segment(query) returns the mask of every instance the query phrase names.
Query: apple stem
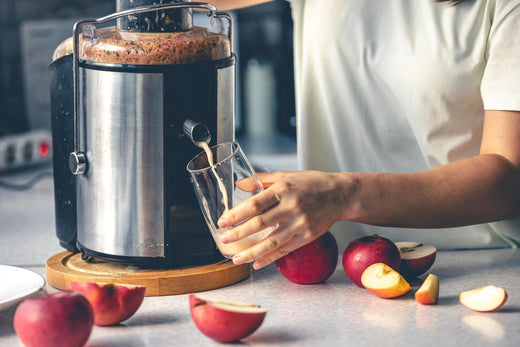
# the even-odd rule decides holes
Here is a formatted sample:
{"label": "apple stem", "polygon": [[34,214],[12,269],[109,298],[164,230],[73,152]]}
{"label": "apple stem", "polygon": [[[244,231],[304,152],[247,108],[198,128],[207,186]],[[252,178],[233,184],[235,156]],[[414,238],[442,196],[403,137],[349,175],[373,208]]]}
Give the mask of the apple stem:
{"label": "apple stem", "polygon": [[205,305],[208,303],[205,301],[201,301],[197,303],[195,303],[193,307],[197,307],[200,306]]}

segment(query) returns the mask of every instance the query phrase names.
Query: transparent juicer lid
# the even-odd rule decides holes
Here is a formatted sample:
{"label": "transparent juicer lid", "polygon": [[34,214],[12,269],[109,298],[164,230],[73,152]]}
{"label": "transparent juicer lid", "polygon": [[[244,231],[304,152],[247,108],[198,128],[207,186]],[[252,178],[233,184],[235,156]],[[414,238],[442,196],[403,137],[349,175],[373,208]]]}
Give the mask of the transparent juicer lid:
{"label": "transparent juicer lid", "polygon": [[[215,7],[211,4],[186,2],[188,3],[173,3],[166,5],[151,5],[134,8],[94,20],[79,20],[74,27],[74,36],[61,43],[56,49],[53,56],[53,61],[76,50],[78,60],[104,64],[145,65],[159,65],[186,64],[227,58],[232,55],[231,49],[232,23],[229,14],[216,11]],[[146,20],[151,23],[159,16],[165,13],[160,10],[174,9],[189,10],[191,15],[191,8],[203,9],[208,11],[207,27],[192,26],[190,16],[190,24],[183,26],[177,31],[144,30],[140,31],[128,24],[139,15],[144,16],[149,15],[153,20]],[[124,29],[120,27],[124,22]]]}

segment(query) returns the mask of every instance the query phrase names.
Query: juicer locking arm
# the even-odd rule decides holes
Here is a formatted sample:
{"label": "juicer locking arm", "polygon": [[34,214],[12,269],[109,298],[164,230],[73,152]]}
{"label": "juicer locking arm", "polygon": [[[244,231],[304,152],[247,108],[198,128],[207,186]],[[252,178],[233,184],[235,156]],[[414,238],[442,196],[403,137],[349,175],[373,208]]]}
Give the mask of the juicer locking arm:
{"label": "juicer locking arm", "polygon": [[[79,175],[85,173],[87,169],[87,156],[81,151],[79,139],[80,126],[78,121],[79,101],[79,38],[80,30],[84,25],[95,24],[102,24],[123,17],[142,13],[174,9],[190,8],[204,10],[208,10],[208,15],[217,18],[223,18],[227,20],[229,25],[228,32],[228,36],[232,45],[232,23],[231,16],[225,12],[218,12],[215,6],[209,3],[197,2],[192,2],[188,3],[180,3],[156,4],[138,7],[115,13],[96,19],[89,19],[79,20],[74,24],[73,31],[73,78],[74,100],[74,113],[73,117],[74,125],[74,150],[69,156],[69,168],[74,175]],[[194,139],[191,134],[190,139]]]}

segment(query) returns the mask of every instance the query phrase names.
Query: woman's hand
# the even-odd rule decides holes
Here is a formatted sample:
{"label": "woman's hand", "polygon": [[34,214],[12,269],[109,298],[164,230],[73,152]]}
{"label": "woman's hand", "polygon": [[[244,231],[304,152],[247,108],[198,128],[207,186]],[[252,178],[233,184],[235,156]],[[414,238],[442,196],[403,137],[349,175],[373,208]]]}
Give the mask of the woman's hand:
{"label": "woman's hand", "polygon": [[[232,226],[245,220],[247,221],[227,231],[221,238],[222,242],[227,243],[236,241],[275,225],[275,229],[267,238],[235,256],[233,260],[235,264],[241,264],[255,259],[254,268],[259,269],[294,250],[310,242],[327,231],[337,221],[341,219],[344,202],[343,190],[340,183],[341,177],[337,174],[314,171],[297,171],[293,172],[258,173],[261,182],[266,190],[243,202],[223,215],[219,221],[219,226],[223,228]],[[241,190],[251,190],[246,180],[236,183]]]}

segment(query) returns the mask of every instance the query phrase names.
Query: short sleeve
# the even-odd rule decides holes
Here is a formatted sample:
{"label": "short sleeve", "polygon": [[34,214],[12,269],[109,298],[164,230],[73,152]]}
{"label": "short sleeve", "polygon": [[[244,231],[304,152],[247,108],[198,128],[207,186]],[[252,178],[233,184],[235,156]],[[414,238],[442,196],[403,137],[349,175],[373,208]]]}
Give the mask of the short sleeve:
{"label": "short sleeve", "polygon": [[485,109],[502,110],[520,110],[520,1],[514,0],[497,0],[492,19],[491,29],[489,35],[487,54],[488,54],[486,65],[481,86],[481,93]]}

